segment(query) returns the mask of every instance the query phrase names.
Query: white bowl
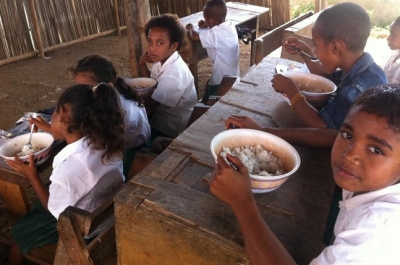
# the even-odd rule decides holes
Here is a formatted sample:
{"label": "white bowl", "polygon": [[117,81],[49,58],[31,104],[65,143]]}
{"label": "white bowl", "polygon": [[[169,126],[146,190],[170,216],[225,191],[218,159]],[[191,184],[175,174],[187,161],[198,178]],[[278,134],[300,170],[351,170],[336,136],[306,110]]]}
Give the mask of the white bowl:
{"label": "white bowl", "polygon": [[316,108],[320,108],[324,106],[330,97],[337,89],[336,85],[330,80],[324,77],[310,73],[301,72],[295,71],[288,71],[280,74],[292,79],[296,84],[301,92],[306,98],[309,103]]}
{"label": "white bowl", "polygon": [[272,191],[278,188],[295,172],[296,172],[300,165],[300,156],[294,147],[280,137],[261,131],[249,129],[231,129],[217,134],[212,140],[210,146],[211,152],[215,159],[217,158],[217,154],[221,153],[224,147],[234,148],[246,145],[250,145],[254,146],[260,144],[268,151],[272,151],[272,153],[282,161],[285,174],[273,176],[261,176],[250,174],[251,185],[253,193],[263,193]]}
{"label": "white bowl", "polygon": [[[37,148],[41,150],[34,152],[34,157],[35,165],[40,165],[44,163],[48,159],[54,139],[52,135],[48,133],[42,132],[33,133],[31,142],[34,149]],[[0,147],[0,156],[7,160],[14,160],[15,155],[19,153],[24,145],[28,143],[29,139],[29,133],[17,136],[6,141]],[[29,155],[25,155],[23,156],[19,156],[19,159],[24,162],[29,162]]]}
{"label": "white bowl", "polygon": [[124,78],[124,81],[133,89],[137,90],[140,96],[145,97],[151,96],[158,84],[157,80],[152,78],[146,77],[140,77],[136,78]]}

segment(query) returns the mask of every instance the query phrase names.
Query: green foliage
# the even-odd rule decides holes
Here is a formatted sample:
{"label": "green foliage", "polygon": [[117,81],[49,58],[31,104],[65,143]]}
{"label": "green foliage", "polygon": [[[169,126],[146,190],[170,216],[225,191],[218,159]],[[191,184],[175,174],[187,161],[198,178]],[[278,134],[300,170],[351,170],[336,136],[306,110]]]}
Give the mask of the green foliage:
{"label": "green foliage", "polygon": [[306,3],[302,3],[296,4],[291,6],[291,19],[293,19],[309,11],[314,11],[315,9],[315,4],[312,2],[308,2]]}

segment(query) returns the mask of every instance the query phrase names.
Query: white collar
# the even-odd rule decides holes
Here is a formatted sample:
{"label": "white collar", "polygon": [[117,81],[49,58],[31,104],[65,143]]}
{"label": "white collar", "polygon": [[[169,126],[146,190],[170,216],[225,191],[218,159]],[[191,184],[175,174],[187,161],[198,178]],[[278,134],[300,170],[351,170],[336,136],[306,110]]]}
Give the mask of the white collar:
{"label": "white collar", "polygon": [[82,137],[82,138],[66,146],[54,157],[53,164],[53,169],[55,168],[61,163],[70,157],[72,154],[80,152],[88,148],[89,148],[86,142],[86,137]]}

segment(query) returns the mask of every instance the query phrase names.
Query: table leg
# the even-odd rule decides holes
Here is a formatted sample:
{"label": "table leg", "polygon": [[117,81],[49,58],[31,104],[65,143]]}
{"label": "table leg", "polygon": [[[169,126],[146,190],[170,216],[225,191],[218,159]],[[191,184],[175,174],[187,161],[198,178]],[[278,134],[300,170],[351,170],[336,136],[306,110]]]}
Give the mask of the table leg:
{"label": "table leg", "polygon": [[8,213],[12,218],[17,218],[27,213],[30,207],[29,203],[24,190],[18,185],[14,184],[1,180],[0,181],[0,193],[3,199],[3,202]]}

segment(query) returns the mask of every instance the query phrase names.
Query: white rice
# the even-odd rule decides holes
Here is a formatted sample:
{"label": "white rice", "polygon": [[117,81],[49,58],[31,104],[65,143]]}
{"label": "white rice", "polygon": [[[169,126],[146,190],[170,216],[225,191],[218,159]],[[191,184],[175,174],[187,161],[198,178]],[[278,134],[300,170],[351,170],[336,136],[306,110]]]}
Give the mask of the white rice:
{"label": "white rice", "polygon": [[227,153],[229,153],[236,156],[240,159],[242,163],[246,165],[250,174],[254,175],[265,176],[274,176],[284,174],[285,172],[283,168],[282,161],[277,157],[270,151],[265,150],[261,144],[257,144],[256,146],[247,145],[233,148],[231,149],[228,147],[223,147],[223,151],[219,154],[225,157]]}

